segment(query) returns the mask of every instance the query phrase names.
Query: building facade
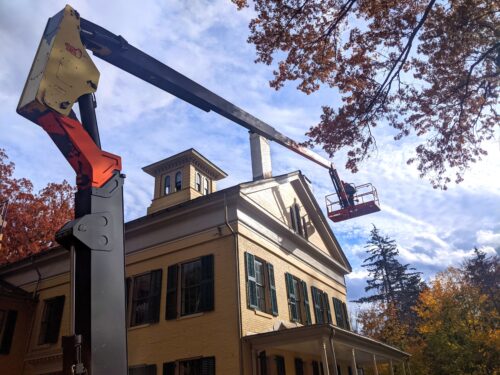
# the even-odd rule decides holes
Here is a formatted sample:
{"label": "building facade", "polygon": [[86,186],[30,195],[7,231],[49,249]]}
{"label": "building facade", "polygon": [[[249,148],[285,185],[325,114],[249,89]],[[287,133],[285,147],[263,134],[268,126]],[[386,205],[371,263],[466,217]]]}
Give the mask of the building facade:
{"label": "building facade", "polygon": [[[299,172],[273,177],[262,176],[253,181],[217,191],[215,182],[227,175],[196,151],[191,149],[144,168],[154,179],[153,200],[145,216],[127,223],[125,227],[128,358],[130,374],[199,375],[286,375],[328,375],[408,373],[406,353],[352,332],[347,309],[345,277],[352,269],[312,193],[307,179]],[[59,374],[62,368],[61,336],[68,335],[70,322],[69,253],[61,248],[55,248],[30,258],[0,268],[0,279],[5,287],[0,289],[0,374]]]}

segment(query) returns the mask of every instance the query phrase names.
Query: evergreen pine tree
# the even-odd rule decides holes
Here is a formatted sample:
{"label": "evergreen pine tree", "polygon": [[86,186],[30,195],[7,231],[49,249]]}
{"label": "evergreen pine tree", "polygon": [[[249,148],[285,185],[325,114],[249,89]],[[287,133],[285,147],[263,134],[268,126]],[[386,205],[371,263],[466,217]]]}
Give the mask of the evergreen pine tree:
{"label": "evergreen pine tree", "polygon": [[421,273],[417,271],[408,264],[402,265],[397,258],[399,253],[395,240],[391,239],[387,236],[381,235],[378,229],[374,226],[370,233],[370,238],[365,247],[369,255],[362,264],[369,272],[370,277],[367,281],[366,292],[372,292],[372,293],[353,302],[362,303],[378,302],[396,309],[400,320],[412,327],[415,316],[413,309],[418,299],[420,293],[425,285],[420,277]]}

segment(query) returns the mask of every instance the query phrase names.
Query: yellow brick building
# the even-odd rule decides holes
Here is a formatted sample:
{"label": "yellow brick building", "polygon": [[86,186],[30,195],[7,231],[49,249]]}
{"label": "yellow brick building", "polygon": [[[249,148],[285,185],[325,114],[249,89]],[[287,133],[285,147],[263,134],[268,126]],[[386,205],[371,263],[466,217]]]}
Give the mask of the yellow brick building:
{"label": "yellow brick building", "polygon": [[[196,151],[191,149],[146,167],[144,171],[154,177],[154,196],[145,216],[127,223],[125,228],[128,352],[129,374],[198,375],[329,375],[409,373],[406,353],[352,332],[347,311],[345,277],[352,269],[312,193],[307,180],[299,171],[276,177],[261,178],[218,191],[215,182],[227,175]],[[62,367],[61,337],[69,333],[70,300],[69,291],[69,255],[65,249],[55,248],[30,258],[0,268],[0,374],[60,374]]]}

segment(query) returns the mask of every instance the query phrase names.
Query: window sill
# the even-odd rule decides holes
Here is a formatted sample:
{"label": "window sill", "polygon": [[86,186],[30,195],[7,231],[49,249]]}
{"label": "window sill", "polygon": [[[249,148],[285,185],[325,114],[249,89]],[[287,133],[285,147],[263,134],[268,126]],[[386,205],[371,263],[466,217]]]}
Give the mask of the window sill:
{"label": "window sill", "polygon": [[204,315],[206,313],[202,312],[199,312],[201,313],[197,313],[186,315],[180,316],[175,320],[181,320],[193,318],[199,317]]}
{"label": "window sill", "polygon": [[144,324],[138,325],[130,327],[128,327],[128,331],[132,331],[134,330],[143,328],[148,327],[152,325],[152,323],[146,323]]}
{"label": "window sill", "polygon": [[254,312],[254,314],[268,319],[273,319],[274,316],[265,312],[256,309],[252,309]]}

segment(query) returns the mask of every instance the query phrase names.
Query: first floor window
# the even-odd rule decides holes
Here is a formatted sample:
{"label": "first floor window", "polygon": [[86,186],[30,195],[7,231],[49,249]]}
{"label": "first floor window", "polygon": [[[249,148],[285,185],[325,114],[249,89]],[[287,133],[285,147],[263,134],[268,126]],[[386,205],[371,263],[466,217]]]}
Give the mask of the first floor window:
{"label": "first floor window", "polygon": [[197,259],[186,262],[173,265],[168,267],[167,283],[166,316],[167,320],[175,319],[181,316],[189,315],[214,310],[214,255],[208,255]]}
{"label": "first floor window", "polygon": [[38,343],[39,345],[46,344],[52,344],[58,342],[60,326],[62,318],[63,309],[64,307],[65,296],[60,296],[45,300],[44,307],[40,329],[40,333]]}
{"label": "first floor window", "polygon": [[[323,366],[321,362],[316,361],[312,361],[312,363],[313,375],[324,375]],[[339,374],[340,375],[340,371]]]}
{"label": "first floor window", "polygon": [[276,364],[277,375],[286,375],[285,361],[283,356],[275,356],[275,360]]}
{"label": "first floor window", "polygon": [[163,368],[163,375],[216,375],[215,361],[215,357],[203,357],[201,358],[192,359],[186,360],[181,360],[173,362],[164,363]]}
{"label": "first floor window", "polygon": [[295,364],[295,374],[298,375],[304,375],[304,364],[302,359],[300,358],[295,358],[294,362]]}
{"label": "first floor window", "polygon": [[13,310],[0,310],[0,354],[9,354],[14,334],[15,326],[17,318],[17,311]]}
{"label": "first floor window", "polygon": [[298,322],[302,324],[311,324],[311,316],[310,312],[308,292],[306,283],[290,274],[286,272],[285,277],[290,317],[290,321]]}
{"label": "first floor window", "polygon": [[275,315],[278,315],[278,311],[277,298],[274,275],[274,267],[269,263],[261,259],[256,257],[252,254],[245,252],[245,259],[247,283],[247,297],[248,307]]}
{"label": "first floor window", "polygon": [[312,296],[315,314],[316,322],[317,324],[332,323],[332,321],[329,302],[327,293],[315,287],[311,287]]}
{"label": "first floor window", "polygon": [[157,323],[159,320],[159,312],[161,293],[162,270],[160,269],[127,279],[127,294],[131,293],[131,298],[126,299],[132,301],[129,313],[129,326],[136,326],[151,323]]}

